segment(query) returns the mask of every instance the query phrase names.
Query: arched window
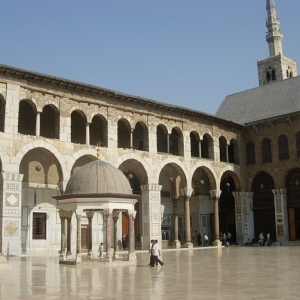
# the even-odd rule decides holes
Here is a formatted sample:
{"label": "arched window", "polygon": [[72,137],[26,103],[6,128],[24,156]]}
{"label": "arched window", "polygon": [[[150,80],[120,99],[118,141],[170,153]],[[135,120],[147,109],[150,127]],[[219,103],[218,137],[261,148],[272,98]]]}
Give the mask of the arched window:
{"label": "arched window", "polygon": [[47,138],[52,138],[59,139],[59,113],[56,107],[55,107],[51,105],[44,106],[44,107],[40,117],[40,135]]}
{"label": "arched window", "polygon": [[265,163],[272,162],[272,158],[271,145],[271,140],[266,138],[262,141],[262,162]]}
{"label": "arched window", "polygon": [[300,156],[300,133],[299,131],[296,135],[296,141],[297,155],[298,159]]}
{"label": "arched window", "polygon": [[274,68],[272,71],[272,81],[275,81],[276,79],[276,74]]}
{"label": "arched window", "polygon": [[252,142],[248,142],[246,145],[246,150],[247,162],[248,166],[250,164],[255,164],[255,148],[253,143]]}
{"label": "arched window", "polygon": [[219,139],[219,143],[220,157],[220,161],[227,162],[227,145],[226,141],[224,137],[220,137]]}
{"label": "arched window", "polygon": [[149,150],[148,141],[148,129],[146,125],[142,122],[138,122],[137,124],[136,122],[135,128],[133,132],[133,149],[144,151],[148,151]]}
{"label": "arched window", "polygon": [[168,136],[167,128],[163,125],[161,124],[157,126],[157,152],[160,153],[158,152],[164,153],[168,153],[168,147],[167,142]]}
{"label": "arched window", "polygon": [[82,111],[73,111],[71,115],[71,142],[74,143],[85,144],[86,142],[86,127],[87,121],[86,117]]}
{"label": "arched window", "polygon": [[128,121],[124,119],[120,119],[119,121],[118,119],[118,148],[121,148],[128,149],[132,146],[130,144],[131,134],[130,129],[130,125]]}
{"label": "arched window", "polygon": [[190,134],[191,155],[193,157],[199,157],[199,138],[197,134],[198,133],[192,132]]}
{"label": "arched window", "polygon": [[101,115],[95,115],[93,118],[91,123],[90,124],[90,144],[96,146],[98,142],[101,142],[101,146],[103,147],[107,147],[107,120]]}
{"label": "arched window", "polygon": [[34,136],[35,135],[36,125],[36,108],[34,104],[30,101],[22,100],[19,104],[19,109],[18,128],[18,132],[22,134],[32,135]]}
{"label": "arched window", "polygon": [[5,105],[6,103],[3,97],[1,95],[0,98],[0,131],[3,132],[4,132],[5,116]]}
{"label": "arched window", "polygon": [[289,158],[288,137],[287,139],[287,136],[283,134],[279,136],[278,141],[278,150],[279,160],[288,160]]}

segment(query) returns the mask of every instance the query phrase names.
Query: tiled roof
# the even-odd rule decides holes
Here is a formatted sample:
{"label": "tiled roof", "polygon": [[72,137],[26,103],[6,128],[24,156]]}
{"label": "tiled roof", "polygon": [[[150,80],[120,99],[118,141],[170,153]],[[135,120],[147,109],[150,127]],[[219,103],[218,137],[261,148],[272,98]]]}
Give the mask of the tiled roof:
{"label": "tiled roof", "polygon": [[227,120],[242,124],[259,120],[296,112],[300,110],[300,76],[272,83],[259,87],[227,96],[222,103],[217,112],[216,116]]}

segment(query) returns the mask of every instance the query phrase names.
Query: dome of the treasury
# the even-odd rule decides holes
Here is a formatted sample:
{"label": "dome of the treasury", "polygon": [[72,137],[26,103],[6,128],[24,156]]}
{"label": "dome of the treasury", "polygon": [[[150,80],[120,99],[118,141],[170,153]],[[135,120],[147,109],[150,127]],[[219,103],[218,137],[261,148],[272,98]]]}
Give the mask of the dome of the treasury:
{"label": "dome of the treasury", "polygon": [[121,171],[110,164],[100,160],[96,160],[81,167],[77,172],[73,174],[69,180],[64,195],[76,194],[132,194],[132,190],[130,185],[125,175]]}

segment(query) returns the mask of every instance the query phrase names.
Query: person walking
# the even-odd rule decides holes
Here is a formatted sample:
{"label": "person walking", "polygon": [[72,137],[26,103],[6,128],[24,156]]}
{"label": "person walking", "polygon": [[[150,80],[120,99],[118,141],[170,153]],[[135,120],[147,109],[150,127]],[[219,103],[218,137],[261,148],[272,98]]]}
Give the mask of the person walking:
{"label": "person walking", "polygon": [[227,241],[230,245],[231,241],[231,234],[228,230],[227,235]]}
{"label": "person walking", "polygon": [[262,247],[264,244],[264,239],[263,230],[259,235],[259,242]]}
{"label": "person walking", "polygon": [[151,240],[151,243],[149,251],[150,255],[150,261],[148,265],[151,265],[152,267],[153,262],[153,258],[154,260],[152,252],[154,244],[154,240]]}
{"label": "person walking", "polygon": [[265,244],[265,246],[271,246],[271,241],[270,232],[268,232],[267,236],[267,240]]}
{"label": "person walking", "polygon": [[226,238],[227,240],[226,232],[224,232],[223,235],[223,246],[226,246]]}
{"label": "person walking", "polygon": [[159,247],[158,242],[159,241],[155,240],[152,250],[153,258],[153,260],[151,264],[151,267],[155,267],[153,266],[158,263],[162,266],[165,264],[157,257],[161,255],[161,252]]}
{"label": "person walking", "polygon": [[98,258],[102,258],[103,248],[103,243],[100,243],[98,250],[99,254]]}
{"label": "person walking", "polygon": [[204,235],[204,243],[203,247],[208,247],[208,237],[205,233]]}

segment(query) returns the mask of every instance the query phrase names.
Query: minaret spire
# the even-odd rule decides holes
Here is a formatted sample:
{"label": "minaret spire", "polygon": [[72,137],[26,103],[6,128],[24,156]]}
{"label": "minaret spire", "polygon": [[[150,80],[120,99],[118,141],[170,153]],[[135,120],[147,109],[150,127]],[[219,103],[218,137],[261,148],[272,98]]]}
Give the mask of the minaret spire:
{"label": "minaret spire", "polygon": [[276,15],[276,8],[274,0],[267,0],[266,5],[266,6],[268,17],[266,21],[266,26],[268,30],[266,36],[266,41],[268,42],[269,46],[269,56],[272,57],[282,53],[282,43],[283,35],[280,30],[280,22]]}

